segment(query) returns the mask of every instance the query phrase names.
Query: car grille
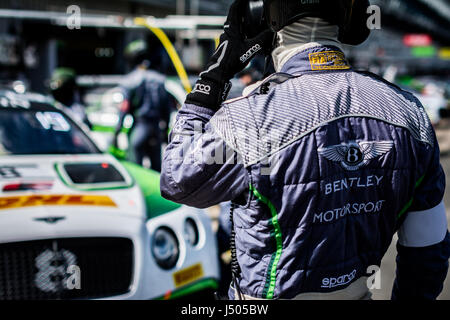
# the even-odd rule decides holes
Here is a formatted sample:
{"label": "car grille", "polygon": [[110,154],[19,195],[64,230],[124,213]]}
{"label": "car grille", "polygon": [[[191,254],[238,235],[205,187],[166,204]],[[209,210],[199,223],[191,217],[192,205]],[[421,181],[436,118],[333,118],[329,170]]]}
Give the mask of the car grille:
{"label": "car grille", "polygon": [[115,296],[129,292],[132,280],[133,266],[133,245],[131,240],[122,238],[72,238],[68,239],[58,239],[0,244],[0,300],[14,300],[69,299],[90,299]]}

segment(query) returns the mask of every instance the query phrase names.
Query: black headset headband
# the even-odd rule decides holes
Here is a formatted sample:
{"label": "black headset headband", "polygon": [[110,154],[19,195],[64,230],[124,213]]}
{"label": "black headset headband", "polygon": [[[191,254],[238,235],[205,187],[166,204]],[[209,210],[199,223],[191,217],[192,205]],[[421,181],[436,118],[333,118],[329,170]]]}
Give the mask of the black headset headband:
{"label": "black headset headband", "polygon": [[[259,24],[263,18],[266,27],[270,27],[273,31],[277,32],[286,26],[304,17],[320,17],[327,21],[340,27],[340,33],[339,40],[343,43],[353,45],[357,45],[362,43],[368,38],[370,31],[367,26],[367,21],[369,17],[367,9],[370,4],[369,0],[265,0],[261,1],[249,0],[249,7],[248,11],[252,12],[254,17],[250,24],[254,26]],[[262,16],[261,12],[262,3],[264,13]]]}
{"label": "black headset headband", "polygon": [[294,1],[290,0],[265,0],[264,3],[266,22],[272,30],[276,32],[288,25],[295,22],[304,17],[318,17],[326,19],[335,24],[339,24],[336,20],[337,14],[332,15],[333,10],[336,14],[336,4],[340,1],[316,0],[298,0]]}

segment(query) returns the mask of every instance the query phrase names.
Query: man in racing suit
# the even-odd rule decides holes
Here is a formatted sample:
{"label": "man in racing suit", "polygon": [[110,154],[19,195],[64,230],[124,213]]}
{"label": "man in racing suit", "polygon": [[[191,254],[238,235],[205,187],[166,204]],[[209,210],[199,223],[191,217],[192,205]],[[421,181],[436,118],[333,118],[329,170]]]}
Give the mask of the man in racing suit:
{"label": "man in racing suit", "polygon": [[148,69],[150,63],[147,57],[148,53],[147,44],[142,40],[138,40],[129,44],[125,51],[125,55],[129,61],[134,67],[134,70],[125,77],[120,86],[121,91],[124,97],[120,110],[119,122],[116,128],[115,136],[113,141],[114,147],[117,147],[117,137],[122,128],[123,122],[127,114],[132,114],[134,118],[134,122],[130,137],[130,142],[133,152],[135,162],[140,165],[143,165],[143,161],[146,156],[150,159],[152,169],[159,172],[161,171],[161,152],[162,136],[160,126],[160,120],[168,125],[171,111],[175,109],[175,103],[165,88],[165,76],[154,70]]}
{"label": "man in racing suit", "polygon": [[[163,158],[161,192],[164,197],[179,203],[204,208],[229,200],[233,201],[236,259],[235,270],[236,276],[229,291],[230,299],[370,299],[367,278],[371,266],[379,266],[396,232],[399,236],[396,277],[392,299],[436,299],[442,290],[448,267],[450,244],[443,198],[445,186],[445,176],[439,160],[439,148],[433,128],[420,102],[412,95],[372,74],[352,70],[340,48],[340,28],[332,20],[310,14],[280,28],[272,55],[277,72],[255,87],[243,97],[222,103],[227,93],[229,79],[244,67],[255,51],[270,47],[272,37],[265,31],[253,38],[243,38],[239,28],[242,1],[238,0],[232,5],[219,46],[178,115],[176,125]],[[367,1],[355,1],[356,5],[367,4]]]}
{"label": "man in racing suit", "polygon": [[48,84],[51,93],[56,102],[61,103],[67,112],[68,112],[81,123],[84,123],[87,127],[91,129],[92,125],[89,120],[87,115],[85,106],[82,104],[80,94],[80,89],[76,82],[76,74],[74,70],[70,68],[57,68],[53,72]]}

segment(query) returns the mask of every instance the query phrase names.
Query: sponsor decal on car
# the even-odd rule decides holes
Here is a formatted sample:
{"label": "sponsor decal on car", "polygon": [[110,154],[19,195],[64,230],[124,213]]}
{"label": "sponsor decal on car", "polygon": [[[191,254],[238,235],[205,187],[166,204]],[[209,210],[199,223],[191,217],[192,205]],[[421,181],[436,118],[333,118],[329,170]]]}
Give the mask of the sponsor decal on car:
{"label": "sponsor decal on car", "polygon": [[179,271],[173,274],[174,283],[177,288],[188,284],[200,279],[204,276],[204,273],[202,265],[200,263]]}
{"label": "sponsor decal on car", "polygon": [[42,206],[94,206],[117,207],[114,201],[108,196],[88,195],[34,195],[30,196],[0,197],[0,210],[29,207]]}
{"label": "sponsor decal on car", "polygon": [[21,176],[16,167],[14,166],[0,166],[0,179],[7,179],[20,178]]}

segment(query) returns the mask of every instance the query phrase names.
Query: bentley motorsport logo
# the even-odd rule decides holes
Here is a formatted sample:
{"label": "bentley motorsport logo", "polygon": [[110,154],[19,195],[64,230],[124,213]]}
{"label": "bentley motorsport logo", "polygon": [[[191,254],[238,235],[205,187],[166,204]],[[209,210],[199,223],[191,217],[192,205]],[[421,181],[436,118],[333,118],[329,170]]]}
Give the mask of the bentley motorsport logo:
{"label": "bentley motorsport logo", "polygon": [[372,160],[382,156],[389,152],[393,148],[394,144],[393,141],[384,141],[362,142],[351,141],[351,142],[318,149],[319,154],[331,161],[340,163],[341,166],[346,170],[351,171],[355,171],[366,165]]}

